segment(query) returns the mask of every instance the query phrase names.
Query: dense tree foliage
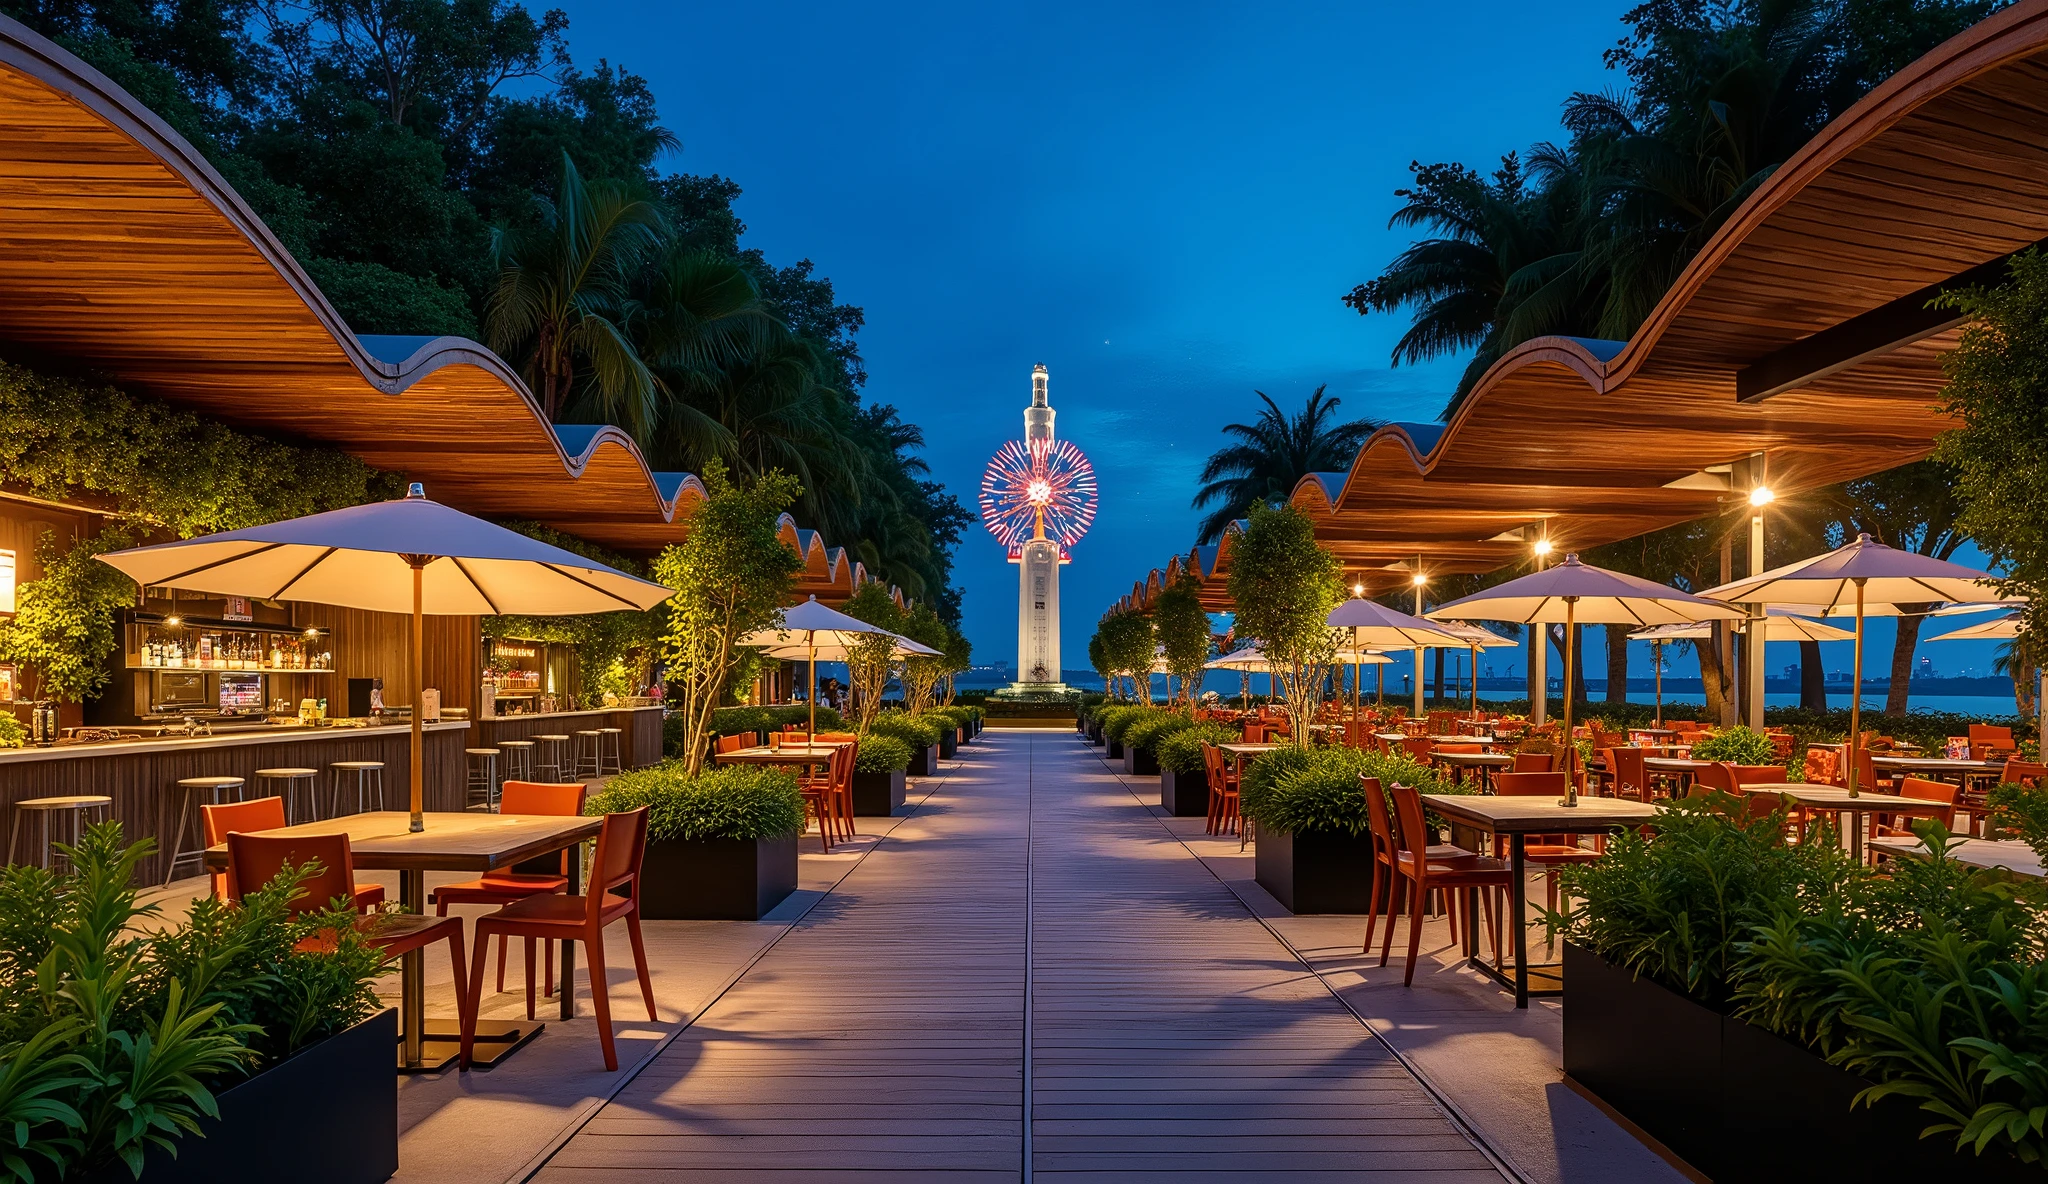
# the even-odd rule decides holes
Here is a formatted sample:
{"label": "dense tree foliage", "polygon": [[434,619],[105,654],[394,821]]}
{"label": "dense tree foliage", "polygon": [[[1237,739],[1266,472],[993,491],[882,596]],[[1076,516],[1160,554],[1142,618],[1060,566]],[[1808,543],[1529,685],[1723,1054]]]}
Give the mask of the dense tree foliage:
{"label": "dense tree foliage", "polygon": [[781,267],[744,245],[733,180],[668,172],[658,166],[681,149],[643,79],[609,62],[579,68],[569,55],[567,17],[503,0],[0,0],[0,9],[99,67],[192,142],[251,204],[357,333],[483,335],[523,371],[547,414],[561,422],[613,421],[635,433],[655,468],[700,471],[715,457],[745,480],[785,470],[804,487],[794,512],[883,578],[957,624],[960,603],[951,583],[951,554],[971,516],[934,481],[918,455],[923,436],[885,403],[870,401],[856,335],[864,319],[806,259]]}
{"label": "dense tree foliage", "polygon": [[1326,395],[1326,386],[1317,386],[1299,413],[1289,416],[1263,391],[1254,391],[1264,405],[1251,424],[1229,423],[1221,431],[1231,442],[1211,454],[1200,475],[1201,485],[1193,501],[1194,508],[1215,507],[1201,523],[1199,542],[1216,542],[1230,522],[1242,518],[1253,501],[1274,506],[1285,502],[1301,479],[1316,472],[1348,471],[1361,444],[1379,424],[1369,420],[1340,421],[1335,417],[1342,400]]}
{"label": "dense tree foliage", "polygon": [[1631,33],[1605,55],[1608,66],[1627,80],[1620,92],[1571,94],[1563,103],[1562,141],[1507,155],[1491,174],[1459,163],[1417,164],[1390,224],[1424,233],[1381,272],[1343,297],[1361,315],[1408,310],[1412,323],[1392,351],[1395,365],[1473,351],[1444,419],[1492,364],[1520,342],[1551,334],[1624,340],[1638,327],[1702,246],[1754,190],[1823,126],[1896,70],[2000,7],[1996,0],[1649,0],[1623,15]]}

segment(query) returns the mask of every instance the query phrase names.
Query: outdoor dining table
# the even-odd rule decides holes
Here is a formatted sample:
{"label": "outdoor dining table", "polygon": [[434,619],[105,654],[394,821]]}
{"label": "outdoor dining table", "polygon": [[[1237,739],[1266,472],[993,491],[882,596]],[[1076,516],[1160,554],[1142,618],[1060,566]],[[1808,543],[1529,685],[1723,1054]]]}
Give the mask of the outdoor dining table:
{"label": "outdoor dining table", "polygon": [[[599,835],[602,818],[455,812],[424,813],[422,832],[411,832],[408,812],[379,811],[344,816],[255,833],[271,836],[346,834],[354,868],[399,872],[401,905],[413,914],[426,911],[425,874],[428,870],[484,874],[568,848]],[[414,951],[401,957],[401,1041],[398,1065],[400,1072],[430,1072],[445,1068],[459,1055],[460,1032],[428,1032],[424,1014],[424,951]],[[495,1064],[541,1031],[543,1025],[531,1021],[478,1021],[473,1062],[486,1066]],[[560,952],[560,1017],[566,1021],[574,1016],[573,943],[564,940]],[[207,848],[204,858],[209,869],[224,872],[229,862],[224,842]],[[568,895],[580,893],[581,859],[568,861]]]}
{"label": "outdoor dining table", "polygon": [[716,762],[722,764],[755,764],[773,766],[806,766],[829,763],[835,753],[846,742],[832,742],[801,745],[783,745],[779,747],[758,746],[715,754]]}
{"label": "outdoor dining table", "polygon": [[[1561,967],[1555,963],[1533,968],[1528,962],[1526,918],[1526,838],[1532,834],[1583,834],[1610,831],[1647,821],[1657,814],[1656,806],[1627,799],[1580,796],[1575,807],[1562,805],[1557,799],[1546,797],[1423,794],[1421,799],[1429,809],[1449,820],[1466,824],[1487,834],[1507,837],[1511,870],[1508,908],[1515,966],[1511,980],[1479,958],[1478,924],[1468,924],[1464,936],[1469,963],[1514,991],[1516,1008],[1526,1009],[1530,996],[1562,994]],[[1556,988],[1531,989],[1532,970],[1559,984]],[[1467,916],[1478,918],[1476,889],[1472,889]]]}
{"label": "outdoor dining table", "polygon": [[1898,814],[1925,817],[1939,816],[1952,808],[1949,803],[1902,797],[1897,795],[1866,790],[1853,797],[1842,787],[1809,783],[1753,783],[1739,786],[1743,793],[1769,792],[1779,794],[1813,810],[1850,814],[1853,823],[1848,827],[1852,859],[1860,862],[1863,854],[1863,833],[1868,815],[1874,813]]}
{"label": "outdoor dining table", "polygon": [[[1950,857],[1966,865],[1979,868],[2005,868],[2018,876],[2035,879],[2048,878],[2048,869],[2044,869],[2043,862],[2028,844],[2013,840],[1987,840],[1964,837],[1951,840],[1947,850]],[[1925,846],[1916,838],[1901,836],[1880,836],[1869,839],[1869,846],[1874,851],[1881,850],[1897,856],[1925,855]]]}
{"label": "outdoor dining table", "polygon": [[1219,749],[1241,759],[1247,756],[1255,756],[1276,750],[1286,746],[1278,743],[1250,743],[1238,742],[1218,745]]}
{"label": "outdoor dining table", "polygon": [[1996,775],[2004,769],[2004,762],[1963,758],[1895,756],[1873,754],[1870,759],[1874,768],[1888,770],[1940,780],[1953,780],[1960,785],[1966,785],[1970,778]]}
{"label": "outdoor dining table", "polygon": [[1646,757],[1643,763],[1648,774],[1661,774],[1674,780],[1679,788],[1683,788],[1694,772],[1712,763],[1680,757]]}
{"label": "outdoor dining table", "polygon": [[1483,786],[1490,791],[1492,787],[1492,773],[1497,770],[1511,768],[1514,762],[1512,754],[1476,752],[1450,752],[1438,751],[1431,754],[1431,763],[1449,766],[1456,771],[1457,780],[1462,783],[1465,770],[1477,770]]}
{"label": "outdoor dining table", "polygon": [[1627,727],[1626,731],[1631,737],[1639,735],[1662,737],[1675,737],[1680,734],[1674,729],[1658,727]]}

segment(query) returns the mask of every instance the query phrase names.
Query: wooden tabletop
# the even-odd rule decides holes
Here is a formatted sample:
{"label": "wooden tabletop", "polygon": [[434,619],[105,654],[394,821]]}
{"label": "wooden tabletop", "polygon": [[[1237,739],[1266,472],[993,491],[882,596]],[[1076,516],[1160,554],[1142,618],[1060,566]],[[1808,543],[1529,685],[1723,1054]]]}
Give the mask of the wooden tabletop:
{"label": "wooden tabletop", "polygon": [[1546,795],[1510,796],[1423,794],[1421,799],[1430,809],[1447,818],[1464,822],[1495,834],[1534,833],[1575,833],[1607,830],[1652,819],[1658,811],[1652,805],[1627,799],[1580,795],[1576,807],[1559,806],[1557,798]]}
{"label": "wooden tabletop", "polygon": [[767,765],[788,764],[815,764],[829,761],[842,744],[784,745],[778,748],[759,746],[715,754],[715,762],[722,764],[750,763]]}
{"label": "wooden tabletop", "polygon": [[1285,745],[1278,744],[1257,743],[1227,743],[1216,746],[1221,750],[1237,756],[1257,755],[1277,750]]}
{"label": "wooden tabletop", "polygon": [[1873,754],[1871,758],[1873,765],[1910,771],[1915,769],[1934,772],[1988,772],[2002,770],[2005,763],[1987,760],[1923,757],[1911,757]]}
{"label": "wooden tabletop", "polygon": [[1705,767],[1714,762],[1673,757],[1645,757],[1644,761],[1645,767],[1672,771],[1691,771]]}
{"label": "wooden tabletop", "polygon": [[[1998,841],[1964,838],[1951,842],[1948,850],[1952,857],[1967,865],[1982,868],[2004,867],[2017,875],[2032,878],[2048,877],[2041,860],[2027,844],[2017,841]],[[1900,836],[1882,836],[1869,839],[1869,847],[1901,855],[1925,854],[1925,847],[1919,840]]]}
{"label": "wooden tabletop", "polygon": [[1675,729],[1655,727],[1629,727],[1624,730],[1631,735],[1675,736],[1679,733]]}
{"label": "wooden tabletop", "polygon": [[[596,837],[602,828],[602,818],[468,812],[426,813],[423,832],[409,832],[409,813],[386,811],[363,813],[255,833],[271,836],[347,834],[353,863],[358,869],[417,871],[492,871]],[[224,869],[229,864],[225,843],[206,848],[206,864],[214,870]]]}
{"label": "wooden tabletop", "polygon": [[1408,738],[1406,734],[1401,732],[1377,732],[1372,734],[1379,739],[1392,743],[1396,743]]}
{"label": "wooden tabletop", "polygon": [[1768,792],[1777,793],[1810,807],[1849,812],[1874,812],[1933,815],[1945,813],[1953,807],[1949,804],[1865,790],[1852,799],[1845,788],[1811,783],[1752,783],[1740,786],[1743,793]]}
{"label": "wooden tabletop", "polygon": [[1432,759],[1451,764],[1470,766],[1507,767],[1512,765],[1514,758],[1509,754],[1474,752],[1447,752],[1439,751],[1431,754]]}

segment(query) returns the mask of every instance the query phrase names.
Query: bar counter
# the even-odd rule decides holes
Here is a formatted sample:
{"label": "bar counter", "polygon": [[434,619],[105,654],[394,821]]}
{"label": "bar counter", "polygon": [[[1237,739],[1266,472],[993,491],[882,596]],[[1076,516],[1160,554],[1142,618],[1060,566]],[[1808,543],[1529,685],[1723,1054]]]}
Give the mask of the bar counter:
{"label": "bar counter", "polygon": [[[655,764],[661,760],[663,707],[657,705],[564,712],[513,714],[475,720],[477,747],[491,747],[506,740],[529,740],[540,734],[572,735],[577,731],[608,727],[621,728],[620,749],[623,766],[628,769]],[[571,751],[565,746],[565,760]]]}
{"label": "bar counter", "polygon": [[[175,783],[182,778],[209,776],[245,777],[252,797],[256,790],[256,768],[299,767],[318,769],[322,813],[327,809],[328,766],[337,761],[371,760],[384,762],[385,808],[403,810],[407,807],[410,726],[388,724],[368,727],[276,727],[199,737],[166,736],[0,751],[0,800],[8,809],[0,824],[12,831],[16,802],[34,797],[99,794],[113,798],[112,814],[130,840],[147,836],[157,839],[158,852],[138,867],[143,883],[162,882],[169,846],[176,835],[182,794]],[[471,724],[461,720],[424,724],[425,810],[458,811],[464,806],[464,753]],[[22,849],[10,854],[15,861],[34,862],[35,826],[23,826]],[[187,818],[187,846],[196,845],[200,833],[196,804]],[[355,812],[352,792],[341,805],[344,813]]]}

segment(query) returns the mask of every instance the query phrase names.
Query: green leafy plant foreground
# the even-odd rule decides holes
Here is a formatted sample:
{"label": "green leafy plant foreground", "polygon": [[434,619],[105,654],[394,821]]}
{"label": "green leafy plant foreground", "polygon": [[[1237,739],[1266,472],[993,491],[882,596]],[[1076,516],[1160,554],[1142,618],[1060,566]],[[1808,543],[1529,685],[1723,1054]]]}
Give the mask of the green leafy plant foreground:
{"label": "green leafy plant foreground", "polygon": [[1782,763],[1775,755],[1773,743],[1766,735],[1744,726],[1736,726],[1715,733],[1695,743],[1689,755],[1695,760],[1725,762],[1741,765],[1760,765]]}
{"label": "green leafy plant foreground", "polygon": [[1242,735],[1236,730],[1211,723],[1202,723],[1174,731],[1158,741],[1155,747],[1156,758],[1162,770],[1173,772],[1176,776],[1197,774],[1204,771],[1203,745],[1216,745],[1240,741]]}
{"label": "green leafy plant foreground", "polygon": [[855,762],[855,771],[865,773],[885,773],[907,769],[914,754],[910,745],[895,737],[878,733],[873,733],[859,742]]}
{"label": "green leafy plant foreground", "polygon": [[649,768],[630,771],[610,779],[603,791],[587,800],[584,814],[594,816],[648,807],[648,841],[733,839],[742,840],[779,837],[800,831],[804,823],[804,805],[795,774],[785,769],[753,766],[728,766],[707,769],[693,775],[684,761],[670,760]]}
{"label": "green leafy plant foreground", "polygon": [[370,1016],[379,1005],[371,983],[385,968],[384,956],[359,933],[350,901],[294,915],[291,905],[313,867],[287,870],[235,906],[205,898],[192,907],[187,925],[151,929],[159,909],[137,904],[134,868],[155,849],[150,839],[124,846],[118,823],[91,826],[76,846],[63,848],[74,870],[64,877],[36,867],[12,866],[0,872],[0,1171],[21,1183],[88,1174],[118,1160],[138,1177],[152,1147],[176,1153],[179,1140],[196,1134],[201,1118],[217,1116],[214,1092]]}
{"label": "green leafy plant foreground", "polygon": [[1241,811],[1261,827],[1295,834],[1322,833],[1356,836],[1366,834],[1369,823],[1361,776],[1377,778],[1384,792],[1395,783],[1412,786],[1425,795],[1470,792],[1422,765],[1406,758],[1345,747],[1302,748],[1289,746],[1261,755],[1247,767],[1240,790]]}

